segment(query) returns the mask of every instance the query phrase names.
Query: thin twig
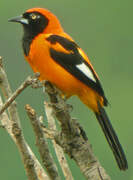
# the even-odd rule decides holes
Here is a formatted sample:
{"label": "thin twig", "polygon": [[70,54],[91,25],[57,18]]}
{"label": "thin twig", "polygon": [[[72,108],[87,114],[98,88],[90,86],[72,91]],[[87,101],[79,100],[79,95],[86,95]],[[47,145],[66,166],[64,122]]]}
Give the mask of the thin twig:
{"label": "thin twig", "polygon": [[38,148],[42,161],[44,166],[47,170],[49,176],[51,180],[58,180],[60,179],[56,165],[54,162],[54,161],[49,151],[48,145],[44,135],[44,133],[42,129],[41,124],[38,117],[37,118],[36,113],[34,109],[30,107],[31,106],[27,104],[25,107],[27,114],[31,122],[32,126],[33,127],[36,138],[36,144]]}
{"label": "thin twig", "polygon": [[[33,83],[35,83],[39,80],[38,79],[39,76],[37,72],[34,76],[34,77],[29,76],[17,89],[6,101],[3,105],[0,110],[0,115],[5,111],[16,98],[21,92]],[[5,74],[1,71],[3,71],[3,69],[1,69],[0,74],[1,81],[3,78],[2,76]],[[4,83],[3,81],[2,85]],[[6,81],[5,83],[7,83]]]}
{"label": "thin twig", "polygon": [[[52,141],[57,157],[60,164],[60,168],[61,167],[66,180],[73,180],[73,178],[70,170],[66,159],[62,148],[56,143],[54,139]],[[56,127],[55,120],[53,117],[53,110],[51,106],[52,105],[48,105],[50,104],[46,102],[43,104],[45,105],[45,109],[48,122],[49,129],[53,131],[57,131]]]}

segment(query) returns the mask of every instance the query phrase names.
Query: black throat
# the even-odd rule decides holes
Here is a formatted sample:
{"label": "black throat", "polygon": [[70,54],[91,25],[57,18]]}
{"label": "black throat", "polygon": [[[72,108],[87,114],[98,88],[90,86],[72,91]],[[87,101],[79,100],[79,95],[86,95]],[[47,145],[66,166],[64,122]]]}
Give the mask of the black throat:
{"label": "black throat", "polygon": [[33,12],[38,15],[39,15],[39,19],[37,21],[33,21],[28,18],[30,14],[31,13],[26,13],[22,15],[29,20],[29,24],[23,24],[24,34],[22,40],[22,44],[23,50],[25,55],[28,56],[30,50],[30,46],[33,40],[38,34],[42,33],[47,26],[49,21],[46,17],[37,12]]}
{"label": "black throat", "polygon": [[25,31],[25,27],[24,29],[24,34],[22,40],[22,45],[23,51],[26,56],[28,56],[30,50],[30,46],[32,42],[32,41],[35,37],[37,35],[33,35]]}

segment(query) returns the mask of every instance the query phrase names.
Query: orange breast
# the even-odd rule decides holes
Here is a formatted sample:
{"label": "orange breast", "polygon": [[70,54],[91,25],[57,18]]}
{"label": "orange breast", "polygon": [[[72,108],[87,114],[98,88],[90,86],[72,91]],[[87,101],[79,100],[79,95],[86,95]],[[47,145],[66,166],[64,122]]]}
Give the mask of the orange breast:
{"label": "orange breast", "polygon": [[[100,98],[96,92],[84,84],[73,76],[58,64],[51,58],[49,50],[52,46],[46,39],[45,41],[46,35],[42,34],[41,34],[35,38],[32,43],[30,47],[30,52],[28,57],[26,57],[27,62],[28,61],[34,72],[39,72],[40,74],[40,80],[47,80],[51,82],[57,86],[65,95],[69,97],[69,96],[76,95],[88,106],[92,109],[95,110],[97,109],[97,98]],[[62,47],[56,47],[56,49],[60,48]],[[67,50],[66,53],[68,53]]]}
{"label": "orange breast", "polygon": [[[29,63],[31,66],[34,72],[40,72],[40,80],[47,80],[53,83],[66,94],[68,94],[72,95],[77,89],[77,80],[69,73],[63,68],[59,65],[51,58],[49,50],[52,46],[49,42],[45,40],[45,35],[41,34],[43,35],[40,35],[36,38],[34,39],[32,44],[31,44],[29,56],[27,57],[26,58]],[[58,50],[58,47],[57,48]]]}

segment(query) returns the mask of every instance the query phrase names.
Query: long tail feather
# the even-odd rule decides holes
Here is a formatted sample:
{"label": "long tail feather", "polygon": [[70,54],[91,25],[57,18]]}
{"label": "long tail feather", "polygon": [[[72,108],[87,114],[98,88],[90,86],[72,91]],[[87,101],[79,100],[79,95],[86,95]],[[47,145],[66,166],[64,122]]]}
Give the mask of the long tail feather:
{"label": "long tail feather", "polygon": [[126,157],[123,150],[121,145],[115,132],[107,115],[104,109],[104,108],[101,107],[99,103],[99,113],[95,113],[98,121],[101,127],[108,142],[111,148],[117,163],[121,171],[122,170],[126,170],[128,168],[128,164],[126,158]]}

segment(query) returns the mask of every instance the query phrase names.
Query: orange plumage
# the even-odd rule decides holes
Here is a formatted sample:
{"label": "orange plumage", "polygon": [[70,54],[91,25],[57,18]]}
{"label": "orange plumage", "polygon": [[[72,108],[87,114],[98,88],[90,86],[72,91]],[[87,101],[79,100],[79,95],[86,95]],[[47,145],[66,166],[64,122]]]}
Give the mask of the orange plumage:
{"label": "orange plumage", "polygon": [[[98,112],[97,100],[98,101],[99,101],[101,105],[102,107],[103,105],[103,98],[96,92],[81,82],[64,69],[54,61],[53,60],[50,56],[49,48],[53,48],[57,50],[57,51],[61,51],[65,53],[69,53],[68,51],[63,48],[60,44],[56,43],[57,44],[52,44],[49,42],[45,40],[45,39],[49,37],[50,34],[58,34],[70,40],[70,41],[74,41],[73,40],[69,35],[64,32],[62,27],[61,27],[60,23],[56,17],[56,16],[49,12],[48,10],[39,8],[34,8],[26,11],[27,12],[32,12],[37,10],[39,12],[44,15],[49,19],[49,23],[46,29],[44,29],[43,33],[37,35],[37,36],[32,43],[30,48],[30,52],[28,56],[25,56],[26,60],[28,61],[32,68],[34,72],[39,72],[40,74],[40,80],[47,80],[51,82],[59,88],[63,92],[66,97],[69,97],[73,95],[77,95],[82,101],[85,104],[91,108],[94,112]],[[90,65],[92,68],[92,66],[88,58],[82,50],[83,49],[79,49],[81,54],[84,58]]]}
{"label": "orange plumage", "polygon": [[34,72],[40,72],[40,80],[48,80],[60,89],[67,98],[73,95],[77,95],[84,104],[86,105],[94,112],[99,123],[112,150],[118,165],[121,170],[125,170],[128,167],[125,155],[114,130],[112,126],[104,109],[104,106],[107,106],[108,102],[106,98],[98,76],[94,70],[87,56],[83,51],[74,41],[67,33],[65,33],[59,21],[56,16],[49,11],[45,9],[41,8],[33,8],[28,10],[21,16],[16,18],[10,19],[10,21],[22,23],[24,30],[24,35],[22,41],[25,59],[26,59],[32,68]]}

